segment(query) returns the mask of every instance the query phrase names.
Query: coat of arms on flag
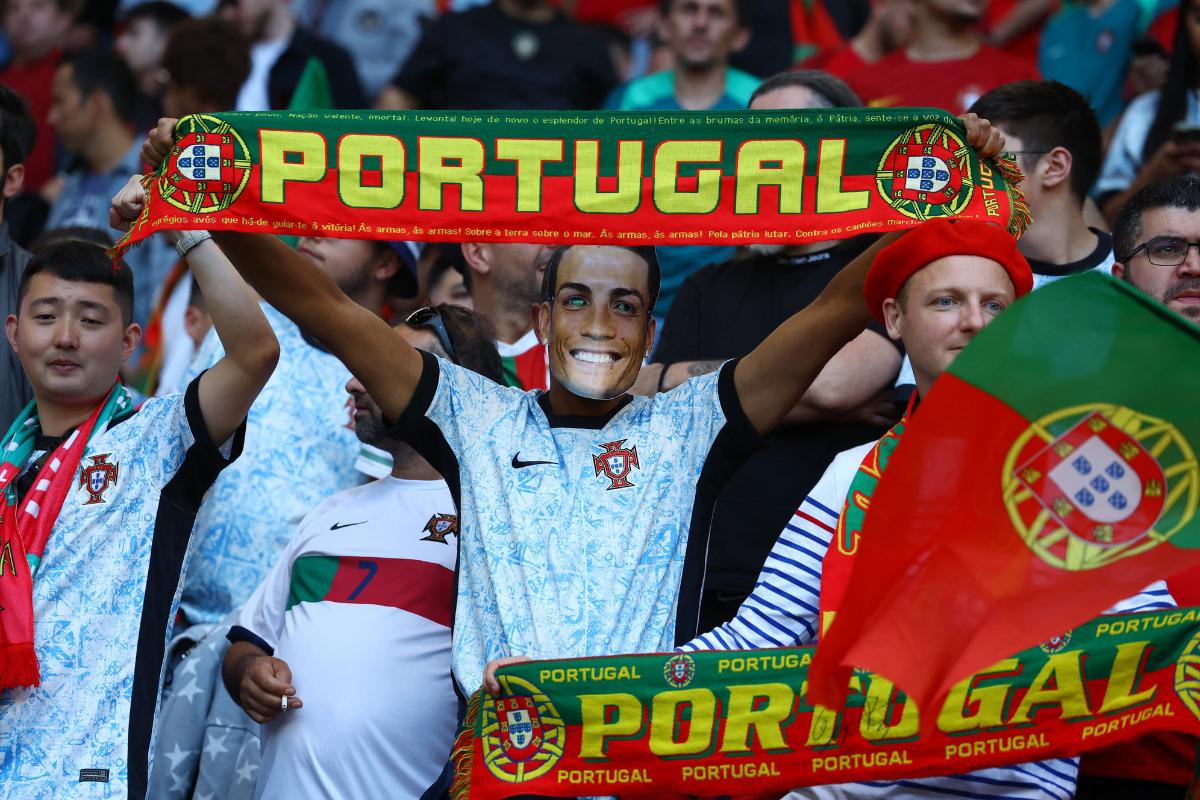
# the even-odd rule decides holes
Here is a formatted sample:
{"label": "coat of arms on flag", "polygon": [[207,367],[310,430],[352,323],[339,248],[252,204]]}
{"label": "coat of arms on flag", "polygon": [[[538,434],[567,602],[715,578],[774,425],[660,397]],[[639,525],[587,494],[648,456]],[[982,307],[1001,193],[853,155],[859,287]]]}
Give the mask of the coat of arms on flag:
{"label": "coat of arms on flag", "polygon": [[207,115],[193,115],[180,120],[179,129],[186,132],[179,138],[168,157],[165,168],[159,180],[159,191],[165,201],[189,213],[211,213],[224,210],[237,199],[249,181],[251,170],[249,153],[244,141],[229,125]]}
{"label": "coat of arms on flag", "polygon": [[522,692],[482,704],[481,712],[483,716],[482,741],[485,764],[494,776],[508,783],[519,783],[536,778],[553,769],[562,755],[565,743],[564,723],[548,697],[535,686],[519,678],[509,676],[501,678],[507,691]]}
{"label": "coat of arms on flag", "polygon": [[940,124],[927,124],[910,129],[896,139],[884,154],[876,171],[877,187],[880,194],[894,208],[907,216],[923,220],[928,218],[958,214],[968,203],[972,195],[973,181],[969,173],[969,151],[965,143],[954,131]]}
{"label": "coat of arms on flag", "polygon": [[1186,509],[1195,503],[1195,481],[1178,483],[1179,490],[1168,494],[1168,476],[1196,461],[1181,434],[1169,423],[1141,415],[1128,408],[1116,407],[1068,410],[1038,423],[1015,444],[1009,456],[1012,472],[1006,476],[1005,497],[1010,515],[1028,545],[1047,562],[1062,569],[1091,569],[1166,541],[1191,514]]}

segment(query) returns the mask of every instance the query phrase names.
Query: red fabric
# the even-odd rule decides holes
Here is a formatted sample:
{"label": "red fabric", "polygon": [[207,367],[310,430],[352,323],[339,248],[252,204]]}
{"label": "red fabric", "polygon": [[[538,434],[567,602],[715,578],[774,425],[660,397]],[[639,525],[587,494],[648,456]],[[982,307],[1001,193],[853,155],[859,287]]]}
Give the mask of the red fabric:
{"label": "red fabric", "polygon": [[840,33],[833,22],[823,4],[823,0],[791,0],[790,13],[792,25],[793,42],[799,46],[808,46],[819,53],[837,49],[844,43]]}
{"label": "red fabric", "polygon": [[[1059,9],[1056,2],[1040,23],[1036,24],[1027,31],[1003,47],[1004,51],[1026,60],[1032,64],[1037,63],[1041,31],[1044,22]],[[984,18],[984,30],[991,30],[1011,12],[1018,4],[1020,0],[991,0]]]}
{"label": "red fabric", "polygon": [[1175,33],[1178,23],[1179,8],[1174,8],[1159,15],[1147,31],[1146,38],[1157,40],[1169,54],[1173,51]]}
{"label": "red fabric", "polygon": [[623,27],[626,16],[632,12],[655,6],[657,0],[578,0],[575,5],[574,16],[579,22],[608,24],[618,27]]}
{"label": "red fabric", "polygon": [[804,61],[799,67],[806,69],[819,69],[834,75],[844,80],[870,65],[848,44],[838,49],[818,54]]}
{"label": "red fabric", "polygon": [[31,114],[37,126],[37,138],[32,152],[25,160],[24,188],[28,191],[36,191],[53,175],[56,141],[53,129],[47,120],[52,102],[52,82],[62,51],[56,51],[40,59],[21,65],[11,64],[0,72],[0,82],[27,100]]}
{"label": "red fabric", "polygon": [[868,105],[877,107],[928,106],[945,109],[955,114],[962,114],[983,94],[1005,83],[1029,79],[1038,80],[1041,76],[1032,64],[987,44],[981,44],[978,51],[968,58],[932,62],[911,60],[902,48],[849,77],[848,83]]}
{"label": "red fabric", "polygon": [[0,606],[4,612],[0,617],[0,689],[40,685],[40,670],[34,646],[35,628],[31,555],[40,561],[66,496],[74,484],[75,474],[93,429],[106,403],[107,396],[72,435],[62,442],[40,469],[33,486],[19,503],[10,505],[4,497],[4,491],[20,474],[15,465],[6,462],[0,470]]}
{"label": "red fabric", "polygon": [[1012,279],[1018,298],[1032,290],[1033,282],[1031,267],[1017,247],[1015,239],[1002,228],[991,223],[969,220],[951,220],[940,218],[925,222],[879,252],[871,266],[864,284],[864,289],[869,309],[876,319],[883,323],[883,301],[889,298],[895,298],[903,285],[912,275],[933,261],[952,255],[973,255],[992,259],[1002,266]]}
{"label": "red fabric", "polygon": [[[1174,570],[1195,563],[1200,554],[1164,545],[1120,561],[1120,569],[1064,571],[1053,567],[1015,544],[1000,477],[1013,442],[1028,430],[1030,422],[1001,400],[947,371],[938,379],[890,460],[885,478],[873,493],[856,560],[838,615],[821,640],[809,672],[809,702],[835,708],[843,702],[854,667],[887,676],[922,708],[935,708],[959,678],[975,673],[1031,643],[1050,639],[1092,617],[1086,610],[1109,607]],[[935,715],[922,715],[922,729],[935,725]],[[950,528],[971,532],[970,536],[945,537]],[[930,619],[943,625],[937,636],[930,635]]]}
{"label": "red fabric", "polygon": [[1195,737],[1176,732],[1159,732],[1121,744],[1088,752],[1081,757],[1080,771],[1083,775],[1151,781],[1171,784],[1186,787],[1194,776],[1198,742]]}

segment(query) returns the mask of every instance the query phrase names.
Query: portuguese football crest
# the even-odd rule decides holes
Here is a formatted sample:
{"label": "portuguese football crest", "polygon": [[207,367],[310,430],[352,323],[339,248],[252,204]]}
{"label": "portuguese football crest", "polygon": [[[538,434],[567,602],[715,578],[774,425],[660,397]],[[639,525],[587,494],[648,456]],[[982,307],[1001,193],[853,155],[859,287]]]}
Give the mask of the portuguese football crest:
{"label": "portuguese football crest", "polygon": [[1174,687],[1177,694],[1190,711],[1200,719],[1200,633],[1197,633],[1188,643],[1176,663],[1174,682]]}
{"label": "portuguese football crest", "polygon": [[445,537],[458,534],[458,521],[456,516],[451,514],[434,514],[422,530],[428,534],[419,541],[431,541],[449,544]]}
{"label": "portuguese football crest", "polygon": [[207,214],[225,210],[238,198],[250,179],[251,161],[245,141],[226,123],[208,115],[191,115],[180,120],[178,129],[182,134],[171,151],[158,183],[160,196],[173,206],[193,214]]}
{"label": "portuguese football crest", "polygon": [[1040,649],[1047,654],[1054,654],[1065,650],[1070,644],[1072,637],[1070,631],[1054,636],[1044,642],[1039,644]]}
{"label": "portuguese football crest", "polygon": [[606,489],[611,490],[631,487],[635,485],[627,479],[632,468],[640,468],[636,446],[626,449],[624,445],[625,439],[600,445],[604,452],[593,456],[596,475],[604,474],[610,479],[610,485]]}
{"label": "portuguese football crest", "polygon": [[82,504],[91,505],[105,503],[104,494],[111,486],[116,484],[119,474],[119,468],[118,464],[107,462],[112,453],[107,453],[90,456],[92,464],[81,470],[79,484],[89,494],[89,499]]}
{"label": "portuguese football crest", "polygon": [[665,681],[673,688],[680,689],[689,685],[695,677],[696,671],[695,661],[689,654],[678,654],[668,659],[664,664],[663,672]]}
{"label": "portuguese football crest", "polygon": [[485,764],[493,776],[508,783],[519,783],[539,777],[553,769],[563,754],[565,743],[565,726],[557,711],[547,696],[531,683],[512,676],[504,676],[499,679],[507,691],[520,693],[492,701],[486,698],[482,705],[482,747]]}
{"label": "portuguese football crest", "polygon": [[956,132],[940,124],[927,124],[912,128],[896,139],[884,154],[876,171],[876,182],[879,193],[891,206],[904,215],[918,220],[956,215],[966,207],[972,196],[973,182],[970,172],[969,148]]}
{"label": "portuguese football crest", "polygon": [[1198,488],[1196,459],[1188,443],[1173,425],[1121,406],[1099,405],[1066,409],[1036,422],[1010,449],[1005,469],[1004,497],[1009,515],[1025,543],[1046,562],[1061,569],[1076,570],[1100,567],[1163,543],[1183,527],[1195,515]]}

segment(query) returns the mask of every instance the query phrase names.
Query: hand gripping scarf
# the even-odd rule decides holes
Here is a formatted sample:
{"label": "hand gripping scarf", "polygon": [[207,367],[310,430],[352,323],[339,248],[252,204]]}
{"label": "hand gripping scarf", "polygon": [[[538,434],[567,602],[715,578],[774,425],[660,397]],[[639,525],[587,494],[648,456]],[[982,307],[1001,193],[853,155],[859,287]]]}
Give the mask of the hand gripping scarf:
{"label": "hand gripping scarf", "polygon": [[134,411],[130,394],[118,383],[85,421],[62,442],[46,460],[22,503],[18,504],[15,482],[32,453],[40,426],[35,403],[31,402],[13,423],[0,445],[0,689],[40,685],[40,672],[34,644],[33,580],[65,499],[74,482],[75,474],[92,434],[106,429],[110,422]]}

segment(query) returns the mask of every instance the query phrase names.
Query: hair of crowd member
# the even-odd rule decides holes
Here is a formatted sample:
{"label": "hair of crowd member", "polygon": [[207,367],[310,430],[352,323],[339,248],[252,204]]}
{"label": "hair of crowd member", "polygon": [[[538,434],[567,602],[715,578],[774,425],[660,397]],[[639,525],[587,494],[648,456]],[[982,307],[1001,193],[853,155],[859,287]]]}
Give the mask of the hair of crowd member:
{"label": "hair of crowd member", "polygon": [[[752,18],[752,5],[751,0],[732,0],[731,5],[738,23],[742,27],[750,27]],[[659,12],[664,17],[670,14],[672,9],[677,2],[682,2],[685,0],[659,0]]]}
{"label": "hair of crowd member", "polygon": [[251,70],[251,60],[249,46],[238,29],[226,21],[215,18],[186,19],[171,29],[163,55],[162,66],[173,82],[192,89],[201,100],[218,108],[234,108],[241,86],[248,78]]}
{"label": "hair of crowd member", "polygon": [[[591,245],[617,248],[632,252],[644,261],[647,267],[648,305],[647,312],[652,311],[658,299],[661,283],[661,272],[655,248],[651,246],[636,246],[613,244],[611,245]],[[559,266],[566,253],[574,246],[569,244],[556,247],[547,264],[543,277],[541,294],[544,302],[552,303],[557,291],[557,275]],[[648,312],[647,322],[650,316]]]}
{"label": "hair of crowd member", "polygon": [[823,108],[841,108],[862,107],[862,101],[852,89],[842,79],[821,70],[789,70],[775,75],[762,82],[749,98],[748,106],[752,106],[756,99],[781,89],[793,87],[806,88],[824,102]]}
{"label": "hair of crowd member", "polygon": [[146,19],[152,22],[160,33],[165,33],[181,22],[190,18],[190,14],[179,6],[166,0],[152,0],[134,5],[124,17],[124,24],[128,26],[138,19]]}
{"label": "hair of crowd member", "polygon": [[11,167],[22,164],[34,146],[36,135],[36,126],[26,101],[6,86],[0,85],[0,155],[3,159],[1,166],[5,173]]}
{"label": "hair of crowd member", "polygon": [[1144,212],[1161,208],[1178,208],[1193,212],[1200,211],[1200,175],[1185,174],[1147,185],[1134,194],[1121,209],[1114,221],[1112,229],[1116,259],[1126,263],[1142,234],[1141,221]]}
{"label": "hair of crowd member", "polygon": [[[434,307],[440,316],[448,337],[455,351],[454,363],[479,374],[498,384],[504,384],[502,361],[495,346],[495,333],[484,317],[466,308],[450,304],[440,304]],[[427,327],[404,323],[417,330]],[[439,353],[445,358],[450,359],[449,353]]]}
{"label": "hair of crowd member", "polygon": [[71,80],[85,99],[99,90],[109,97],[114,112],[120,120],[130,123],[136,100],[136,80],[131,70],[122,58],[113,51],[96,48],[91,48],[65,56],[60,63],[71,67]]}
{"label": "hair of crowd member", "polygon": [[986,93],[970,107],[970,111],[1004,129],[1020,139],[1025,149],[1042,153],[1061,146],[1071,153],[1070,191],[1082,205],[1099,175],[1103,160],[1102,132],[1098,119],[1085,98],[1075,90],[1057,81],[1038,81],[1026,80],[1003,85]]}
{"label": "hair of crowd member", "polygon": [[101,284],[113,287],[125,326],[131,323],[134,292],[134,279],[130,268],[122,266],[116,268],[104,248],[92,243],[73,239],[48,245],[34,254],[28,263],[19,283],[17,308],[26,296],[32,277],[44,273],[66,281]]}
{"label": "hair of crowd member", "polygon": [[1185,0],[1180,5],[1167,77],[1160,90],[1155,114],[1145,139],[1142,151],[1142,162],[1149,161],[1155,152],[1171,138],[1175,124],[1185,119],[1190,95],[1197,85],[1200,63],[1188,34],[1188,13],[1200,0]]}

